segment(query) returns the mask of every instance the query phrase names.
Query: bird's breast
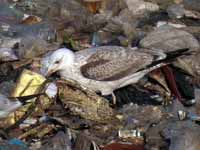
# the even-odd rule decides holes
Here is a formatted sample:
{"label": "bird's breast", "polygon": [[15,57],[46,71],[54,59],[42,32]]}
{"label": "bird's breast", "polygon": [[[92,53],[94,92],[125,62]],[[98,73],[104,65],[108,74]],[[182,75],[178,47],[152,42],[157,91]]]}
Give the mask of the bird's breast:
{"label": "bird's breast", "polygon": [[116,84],[116,82],[114,83],[112,82],[98,81],[90,79],[87,78],[83,76],[78,66],[74,66],[74,67],[64,70],[60,72],[61,77],[67,80],[70,80],[75,81],[80,84],[80,85],[89,89],[93,91],[98,91],[109,94],[112,92],[113,88],[114,87],[115,87],[117,86],[112,84]]}

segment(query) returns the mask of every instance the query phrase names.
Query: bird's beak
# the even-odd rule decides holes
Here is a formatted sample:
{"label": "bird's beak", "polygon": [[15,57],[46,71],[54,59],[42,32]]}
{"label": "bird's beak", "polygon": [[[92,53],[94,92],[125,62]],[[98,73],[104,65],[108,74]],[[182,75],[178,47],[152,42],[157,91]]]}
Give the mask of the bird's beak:
{"label": "bird's beak", "polygon": [[55,69],[49,69],[46,73],[46,77],[48,77],[52,74],[58,70]]}

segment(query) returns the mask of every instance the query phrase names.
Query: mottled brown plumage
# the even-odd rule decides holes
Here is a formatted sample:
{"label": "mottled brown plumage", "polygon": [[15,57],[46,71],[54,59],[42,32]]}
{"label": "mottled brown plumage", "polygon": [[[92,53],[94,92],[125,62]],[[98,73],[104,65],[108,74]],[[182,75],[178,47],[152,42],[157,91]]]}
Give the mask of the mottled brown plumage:
{"label": "mottled brown plumage", "polygon": [[87,64],[83,65],[81,68],[81,73],[82,73],[84,77],[95,80],[102,81],[114,81],[130,75],[145,67],[147,65],[151,64],[154,59],[155,58],[151,55],[147,53],[139,52],[129,49],[127,49],[120,47],[116,49],[112,49],[106,50],[106,46],[105,49],[99,50],[88,58],[87,60]]}
{"label": "mottled brown plumage", "polygon": [[[56,51],[46,58],[44,60],[46,68],[46,75],[56,71],[60,72],[61,77],[68,80],[72,80],[78,82],[80,85],[93,91],[99,92],[103,95],[107,95],[112,94],[114,98],[113,90],[123,87],[127,85],[136,83],[145,75],[151,71],[165,65],[162,60],[166,61],[166,54],[160,51],[156,50],[143,49],[133,48],[126,48],[118,46],[103,46],[99,47],[85,49],[74,53],[68,49],[64,48]],[[174,58],[180,54],[176,55]]]}

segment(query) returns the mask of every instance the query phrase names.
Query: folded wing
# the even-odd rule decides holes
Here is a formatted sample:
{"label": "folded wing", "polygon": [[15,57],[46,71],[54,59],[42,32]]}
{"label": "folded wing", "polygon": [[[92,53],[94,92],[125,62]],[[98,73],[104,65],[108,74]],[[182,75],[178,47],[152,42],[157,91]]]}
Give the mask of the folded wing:
{"label": "folded wing", "polygon": [[114,46],[105,46],[101,47],[98,47],[93,50],[97,51],[87,59],[87,63],[80,67],[81,71],[81,72],[84,77],[95,80],[102,81],[111,81],[118,80],[125,77],[133,74],[151,64],[153,61],[158,60],[159,57],[160,59],[160,56],[151,54],[141,50],[140,51],[131,49],[127,49],[122,47]]}

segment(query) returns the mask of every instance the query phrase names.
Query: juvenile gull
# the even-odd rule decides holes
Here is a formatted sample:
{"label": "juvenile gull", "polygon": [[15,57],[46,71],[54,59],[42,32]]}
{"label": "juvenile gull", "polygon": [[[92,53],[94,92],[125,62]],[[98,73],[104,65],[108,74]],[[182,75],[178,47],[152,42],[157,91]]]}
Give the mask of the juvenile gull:
{"label": "juvenile gull", "polygon": [[29,102],[27,101],[33,98],[37,97],[41,95],[44,95],[44,93],[32,95],[27,96],[13,97],[8,97],[0,93],[0,119],[5,118],[11,113],[16,111],[18,109]]}
{"label": "juvenile gull", "polygon": [[22,103],[19,101],[12,101],[9,99],[4,95],[0,93],[0,120],[1,118],[5,118],[12,112],[13,112],[22,106]]}
{"label": "juvenile gull", "polygon": [[138,52],[137,48],[135,49],[125,48],[117,46],[100,46],[102,47],[91,48],[80,51],[75,53],[68,49],[64,48],[59,49],[55,51],[50,55],[44,58],[44,61],[46,65],[46,70],[44,74],[49,75],[58,70],[60,74],[64,79],[76,81],[77,82],[84,87],[96,92],[101,92],[102,95],[108,95],[112,94],[114,103],[116,101],[115,97],[113,93],[114,90],[125,86],[131,84],[137,83],[144,75],[155,69],[165,65],[165,64],[161,62],[167,59],[167,55],[162,52],[158,51],[153,51],[145,49],[140,49]]}

